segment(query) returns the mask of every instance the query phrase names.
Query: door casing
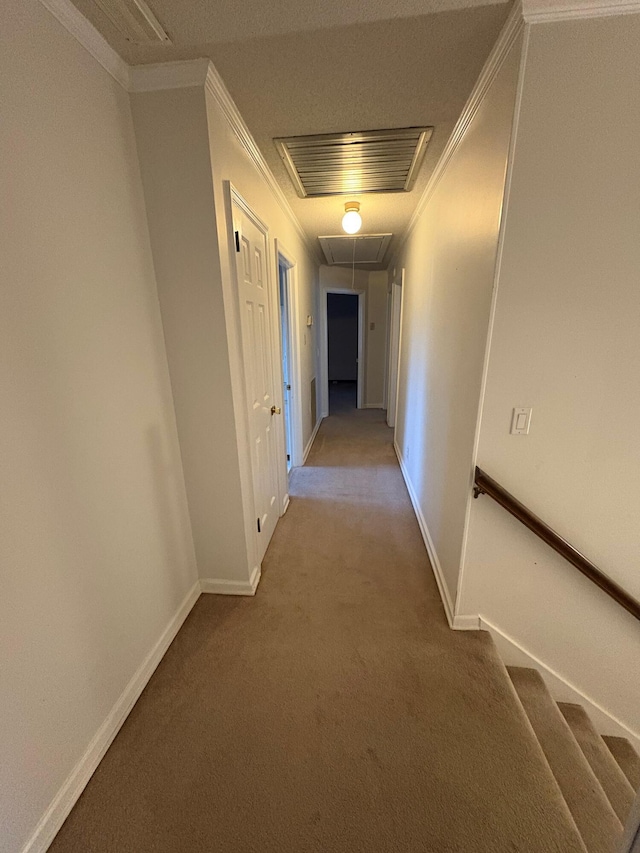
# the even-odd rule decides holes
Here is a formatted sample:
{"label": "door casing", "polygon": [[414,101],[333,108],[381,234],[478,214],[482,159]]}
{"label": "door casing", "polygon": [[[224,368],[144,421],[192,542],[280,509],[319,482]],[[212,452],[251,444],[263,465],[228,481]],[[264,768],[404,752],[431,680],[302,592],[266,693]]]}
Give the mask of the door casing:
{"label": "door casing", "polygon": [[364,408],[365,359],[364,348],[364,334],[366,289],[358,289],[331,287],[322,288],[321,320],[322,326],[320,338],[322,346],[321,360],[322,374],[322,400],[323,406],[322,417],[327,417],[329,413],[328,326],[328,294],[358,295],[358,360],[357,383],[357,409]]}
{"label": "door casing", "polygon": [[392,283],[391,298],[390,325],[389,344],[388,377],[387,423],[389,427],[395,427],[396,421],[400,356],[403,288],[402,284]]}
{"label": "door casing", "polygon": [[[290,385],[291,446],[290,451],[292,468],[301,466],[303,462],[302,401],[302,384],[300,356],[300,325],[298,313],[298,268],[296,260],[279,239],[274,240],[276,272],[281,262],[286,268],[288,276],[286,291],[288,318],[288,345]],[[282,375],[282,342],[279,334],[278,339],[280,348],[279,353],[280,374]],[[282,331],[282,322],[279,313],[280,305],[278,300],[278,327]]]}

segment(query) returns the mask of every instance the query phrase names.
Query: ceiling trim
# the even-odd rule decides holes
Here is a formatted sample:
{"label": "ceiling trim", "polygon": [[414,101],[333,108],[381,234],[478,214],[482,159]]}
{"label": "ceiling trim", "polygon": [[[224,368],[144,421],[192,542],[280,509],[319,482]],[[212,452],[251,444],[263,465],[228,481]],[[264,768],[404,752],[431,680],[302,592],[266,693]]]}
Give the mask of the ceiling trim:
{"label": "ceiling trim", "polygon": [[463,139],[472,120],[504,62],[511,48],[525,24],[626,14],[640,12],[640,0],[517,0],[513,7],[460,116],[409,223],[395,250],[392,263],[398,258],[403,247],[418,222],[455,152]]}
{"label": "ceiling trim", "polygon": [[439,160],[419,201],[409,223],[394,253],[394,259],[399,255],[406,241],[416,226],[437,186],[442,178],[451,159],[465,136],[472,121],[508,55],[511,48],[524,27],[524,21],[521,2],[516,2],[513,7],[469,97]]}
{"label": "ceiling trim", "polygon": [[309,239],[259,149],[217,70],[208,59],[180,61],[141,66],[129,66],[106,41],[98,31],[69,0],[40,0],[40,2],[63,26],[127,92],[155,91],[204,85],[221,108],[232,129],[256,168],[266,182],[284,213],[290,220],[313,258],[322,262],[316,244]]}
{"label": "ceiling trim", "polygon": [[41,3],[76,40],[79,44],[87,50],[97,61],[124,89],[129,90],[129,66],[109,44],[93,25],[88,20],[69,0],[40,0]]}
{"label": "ceiling trim", "polygon": [[312,244],[290,205],[283,191],[274,176],[223,81],[213,63],[209,62],[206,76],[205,87],[219,106],[237,138],[255,166],[269,187],[283,211],[289,218],[312,257],[318,260],[318,255],[315,243]]}
{"label": "ceiling trim", "polygon": [[640,0],[523,0],[523,17],[529,23],[542,23],[566,20],[613,16],[640,13]]}
{"label": "ceiling trim", "polygon": [[[70,0],[38,0],[125,90],[130,91],[130,80],[131,68],[108,43],[95,27],[73,4]],[[512,19],[519,16],[529,23],[539,23],[581,18],[589,18],[640,13],[640,0],[523,0],[516,3],[505,26],[504,32]],[[162,63],[161,64],[175,65],[178,63]],[[143,91],[137,87],[134,91]]]}

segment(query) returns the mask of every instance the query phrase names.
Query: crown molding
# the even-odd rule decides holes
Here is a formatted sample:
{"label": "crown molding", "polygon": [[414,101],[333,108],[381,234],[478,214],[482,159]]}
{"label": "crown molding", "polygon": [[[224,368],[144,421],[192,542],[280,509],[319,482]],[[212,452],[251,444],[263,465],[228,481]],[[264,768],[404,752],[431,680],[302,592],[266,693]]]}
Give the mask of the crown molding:
{"label": "crown molding", "polygon": [[212,63],[209,63],[205,85],[207,91],[217,103],[231,128],[255,167],[268,185],[283,211],[295,227],[302,241],[308,248],[312,257],[318,259],[318,251],[314,241],[311,241],[302,227],[289,202],[257,145],[251,133],[217,70]]}
{"label": "crown molding", "polygon": [[603,17],[640,13],[640,0],[522,0],[524,20],[529,23],[542,23],[574,19],[579,19]]}
{"label": "crown molding", "polygon": [[129,67],[98,31],[69,0],[40,0],[41,3],[59,22],[125,90],[129,88]]}
{"label": "crown molding", "polygon": [[498,74],[511,48],[524,28],[524,20],[521,2],[516,1],[468,99],[440,158],[418,203],[409,223],[394,254],[393,263],[399,255],[406,241],[414,229],[445,172],[448,164],[464,138],[471,123],[495,78]]}
{"label": "crown molding", "polygon": [[133,66],[129,66],[129,92],[144,92],[204,86],[207,77],[210,62],[207,58],[200,59]]}
{"label": "crown molding", "polygon": [[313,258],[320,262],[319,248],[306,234],[238,110],[220,75],[208,59],[201,59],[133,66],[129,66],[107,42],[99,32],[69,0],[39,0],[42,4],[62,25],[126,91],[135,93],[204,86],[220,107],[229,124],[256,168],[266,182],[282,210],[292,223]]}

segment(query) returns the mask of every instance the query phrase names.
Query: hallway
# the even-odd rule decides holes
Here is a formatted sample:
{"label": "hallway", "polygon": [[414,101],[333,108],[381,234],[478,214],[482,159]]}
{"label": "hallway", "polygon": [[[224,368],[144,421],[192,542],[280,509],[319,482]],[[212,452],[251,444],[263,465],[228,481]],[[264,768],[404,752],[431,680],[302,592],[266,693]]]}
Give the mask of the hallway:
{"label": "hallway", "polygon": [[50,849],[55,853],[207,851],[271,853],[416,851],[505,853],[515,851],[571,853],[576,848],[569,819],[487,633],[450,631],[381,410],[359,410],[332,415],[323,422],[306,467],[293,472],[290,508],[278,525],[263,566],[263,579],[254,599],[203,594]]}
{"label": "hallway", "polygon": [[329,415],[343,415],[354,411],[357,407],[357,382],[333,382],[329,384]]}

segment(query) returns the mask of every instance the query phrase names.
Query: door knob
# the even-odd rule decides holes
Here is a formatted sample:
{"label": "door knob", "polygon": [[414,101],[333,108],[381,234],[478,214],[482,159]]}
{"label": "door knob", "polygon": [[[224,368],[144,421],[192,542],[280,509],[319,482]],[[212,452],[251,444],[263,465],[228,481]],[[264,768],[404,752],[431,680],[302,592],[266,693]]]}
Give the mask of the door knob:
{"label": "door knob", "polygon": [[277,414],[281,414],[281,408],[274,405],[271,408],[271,413],[272,415]]}

